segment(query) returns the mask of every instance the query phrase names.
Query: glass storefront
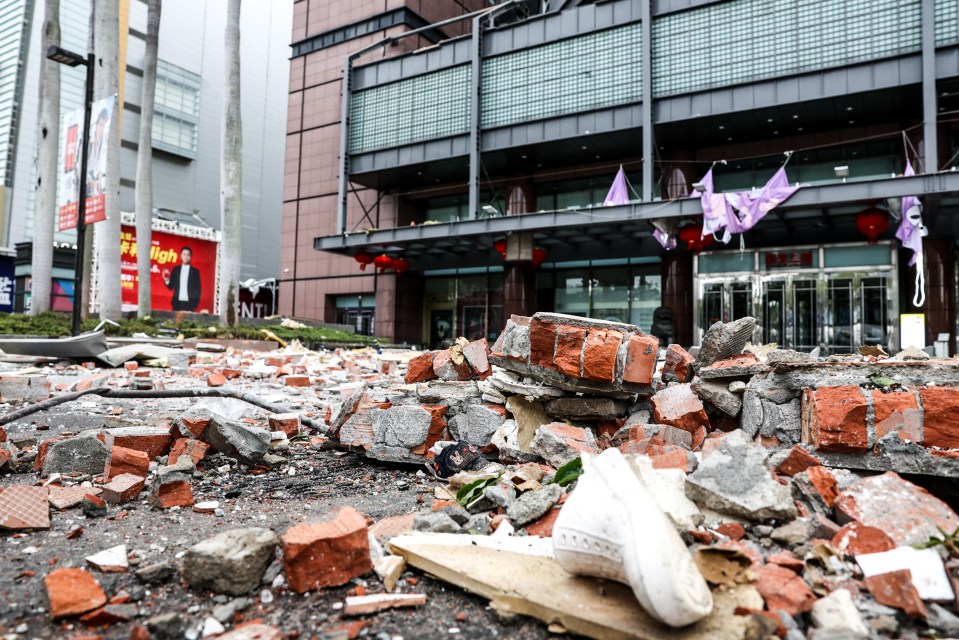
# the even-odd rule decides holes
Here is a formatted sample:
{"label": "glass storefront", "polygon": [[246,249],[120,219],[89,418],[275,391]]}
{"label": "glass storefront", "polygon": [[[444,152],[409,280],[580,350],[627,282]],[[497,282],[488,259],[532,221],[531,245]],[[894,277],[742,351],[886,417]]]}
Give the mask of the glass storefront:
{"label": "glass storefront", "polygon": [[357,334],[370,336],[374,335],[375,297],[374,293],[353,295],[342,295],[336,297],[336,324],[350,325]]}
{"label": "glass storefront", "polygon": [[[537,310],[598,318],[612,321],[635,324],[645,331],[651,328],[653,312],[661,303],[661,271],[658,259],[632,259],[543,264],[535,276]],[[426,273],[424,297],[424,341],[431,348],[438,348],[446,341],[462,335],[472,340],[485,337],[492,342],[498,337],[506,322],[503,309],[503,267],[486,268],[433,271]]]}
{"label": "glass storefront", "polygon": [[753,316],[758,320],[753,342],[775,343],[784,348],[808,351],[820,346],[822,355],[853,352],[861,345],[878,344],[891,351],[898,343],[893,319],[898,317],[896,251],[890,242],[874,245],[856,244],[705,253],[695,258],[695,333],[698,342],[707,328],[716,321],[728,322],[745,316]]}
{"label": "glass storefront", "polygon": [[646,332],[651,329],[653,312],[661,303],[661,269],[658,260],[654,262],[646,260],[632,264],[627,260],[603,260],[598,261],[549,265],[537,274],[536,283],[539,308],[572,315],[584,316],[618,322],[634,324]]}
{"label": "glass storefront", "polygon": [[505,323],[503,316],[503,275],[501,266],[496,268],[448,270],[427,273],[424,296],[424,342],[432,349],[440,348],[448,341],[454,340],[459,336],[464,336],[471,340],[486,338],[492,342],[497,338]]}

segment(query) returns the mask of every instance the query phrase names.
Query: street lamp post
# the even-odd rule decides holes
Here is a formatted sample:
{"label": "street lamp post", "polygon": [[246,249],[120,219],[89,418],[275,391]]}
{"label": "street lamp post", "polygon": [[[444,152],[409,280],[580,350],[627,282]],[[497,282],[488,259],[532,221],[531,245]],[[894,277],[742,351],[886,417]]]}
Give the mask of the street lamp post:
{"label": "street lamp post", "polygon": [[72,321],[71,329],[73,337],[79,335],[81,328],[81,315],[83,300],[82,284],[84,267],[85,222],[87,186],[87,170],[90,126],[93,92],[95,57],[93,53],[88,53],[86,57],[51,44],[46,55],[49,60],[72,67],[84,65],[86,69],[83,134],[82,139],[77,218],[77,233]]}

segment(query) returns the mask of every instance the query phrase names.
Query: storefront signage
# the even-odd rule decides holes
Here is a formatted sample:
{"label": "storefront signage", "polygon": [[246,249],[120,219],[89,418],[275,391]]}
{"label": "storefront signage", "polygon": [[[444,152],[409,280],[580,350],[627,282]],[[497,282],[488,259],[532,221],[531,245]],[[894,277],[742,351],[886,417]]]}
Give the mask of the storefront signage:
{"label": "storefront signage", "polygon": [[58,232],[77,227],[80,181],[85,179],[87,188],[84,219],[87,225],[106,219],[106,167],[112,120],[116,96],[111,96],[94,102],[92,106],[90,140],[88,148],[86,177],[80,175],[82,150],[84,143],[82,128],[84,115],[82,108],[63,114],[62,130],[66,133],[60,155],[58,210]]}
{"label": "storefront signage", "polygon": [[813,266],[813,257],[811,249],[806,251],[778,252],[769,252],[765,253],[765,265],[767,269],[786,268],[808,268]]}
{"label": "storefront signage", "polygon": [[[182,310],[212,313],[216,274],[217,242],[179,236],[154,230],[152,234],[151,259],[151,306],[153,310]],[[137,244],[135,226],[123,225],[121,229],[121,279],[122,307],[124,311],[135,311],[138,303]],[[185,270],[184,249],[189,249],[189,270]]]}

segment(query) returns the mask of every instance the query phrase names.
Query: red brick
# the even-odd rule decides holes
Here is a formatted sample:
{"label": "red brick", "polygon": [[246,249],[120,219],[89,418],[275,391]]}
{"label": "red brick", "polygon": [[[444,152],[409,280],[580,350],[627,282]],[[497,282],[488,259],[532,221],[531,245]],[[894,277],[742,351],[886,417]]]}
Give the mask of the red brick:
{"label": "red brick", "polygon": [[653,456],[663,455],[665,452],[665,448],[663,444],[649,439],[630,439],[617,448],[625,455],[636,455],[640,454],[652,457]]}
{"label": "red brick", "polygon": [[130,631],[130,635],[129,640],[150,640],[149,632],[146,629],[146,628],[140,625],[134,625]]}
{"label": "red brick", "polygon": [[684,472],[689,472],[689,460],[690,452],[683,448],[670,445],[664,448],[665,452],[659,455],[650,455],[650,459],[653,467],[657,469],[678,469]]}
{"label": "red brick", "polygon": [[151,503],[158,508],[165,509],[171,508],[176,506],[181,507],[192,506],[195,502],[190,483],[184,480],[177,480],[170,482],[165,482],[159,485],[151,497]]}
{"label": "red brick", "polygon": [[289,437],[293,437],[299,434],[300,428],[300,415],[294,412],[292,413],[274,414],[269,416],[269,424],[272,431],[281,431]]}
{"label": "red brick", "polygon": [[284,379],[285,386],[298,387],[309,387],[311,383],[309,375],[287,375]]}
{"label": "red brick", "polygon": [[574,378],[580,378],[583,348],[587,333],[586,328],[570,325],[560,325],[557,330],[557,336],[556,351],[554,361],[555,369]]}
{"label": "red brick", "polygon": [[124,363],[124,368],[128,371],[132,371],[138,369],[139,364],[135,361],[131,361]]}
{"label": "red brick", "polygon": [[66,568],[52,571],[43,579],[48,600],[51,617],[57,619],[82,614],[102,606],[107,603],[107,597],[96,580],[89,572],[79,568]]}
{"label": "red brick", "polygon": [[804,390],[802,401],[802,432],[804,442],[813,444],[817,451],[859,453],[868,450],[866,417],[867,413],[867,400],[859,386],[849,385],[848,386],[824,387],[814,390],[808,389]]}
{"label": "red brick", "polygon": [[959,389],[946,387],[928,387],[919,390],[924,411],[922,444],[926,447],[937,447],[943,449],[955,449],[959,448]]}
{"label": "red brick", "polygon": [[107,479],[112,479],[121,474],[131,474],[145,478],[149,473],[150,460],[149,455],[143,452],[118,446],[114,446],[110,452],[110,456],[107,461],[104,472]]}
{"label": "red brick", "polygon": [[0,443],[6,442],[7,440],[7,434],[5,430],[1,427],[0,428]]}
{"label": "red brick", "polygon": [[806,474],[810,482],[820,496],[828,507],[832,508],[839,494],[838,484],[834,476],[830,470],[823,466],[813,466],[806,470]]}
{"label": "red brick", "polygon": [[795,445],[790,450],[787,456],[775,469],[779,475],[791,477],[814,466],[821,466],[820,462],[816,457],[809,453],[801,445]]}
{"label": "red brick", "polygon": [[366,518],[352,507],[345,507],[328,513],[318,522],[291,526],[282,536],[284,570],[289,586],[294,592],[301,593],[325,587],[341,585],[372,570]]}
{"label": "red brick", "polygon": [[109,446],[117,446],[146,453],[151,460],[168,453],[174,439],[170,432],[169,425],[161,427],[145,427],[137,429],[127,429],[123,428],[114,430],[110,429],[105,432],[106,436],[105,444]]}
{"label": "red brick", "polygon": [[547,368],[553,368],[553,363],[556,344],[557,324],[534,317],[530,323],[530,364],[541,366]]}
{"label": "red brick", "polygon": [[623,340],[623,334],[618,331],[594,329],[589,331],[586,341],[583,357],[583,375],[585,379],[613,382],[616,378],[616,365],[618,352]]}
{"label": "red brick", "polygon": [[490,365],[488,360],[489,348],[488,340],[485,338],[470,342],[463,350],[463,354],[472,370],[483,379],[487,378],[492,373]]}
{"label": "red brick", "polygon": [[790,570],[799,574],[804,570],[804,561],[796,556],[790,551],[782,551],[771,555],[766,558],[767,564],[774,564]]}
{"label": "red brick", "polygon": [[200,438],[210,423],[210,419],[205,417],[195,418],[191,418],[187,416],[181,416],[178,420],[178,424],[175,428],[175,431],[178,436],[187,437]]}
{"label": "red brick", "polygon": [[879,604],[900,609],[910,617],[915,619],[928,617],[928,612],[912,581],[911,572],[907,569],[885,573],[865,578],[864,582],[867,588]]}
{"label": "red brick", "polygon": [[959,526],[959,517],[943,502],[924,489],[905,480],[892,471],[881,475],[864,478],[857,481],[840,494],[835,503],[835,509],[840,522],[855,521],[881,529],[899,545],[911,545],[926,541],[932,536],[938,536],[940,530],[952,532]]}
{"label": "red brick", "polygon": [[561,507],[557,506],[548,511],[543,517],[526,526],[527,535],[545,537],[551,537],[554,525],[559,516]]}
{"label": "red brick", "polygon": [[653,421],[660,424],[668,424],[694,434],[700,427],[709,427],[709,420],[701,400],[691,389],[689,383],[670,386],[658,392],[650,398],[653,411]]}
{"label": "red brick", "polygon": [[108,483],[102,486],[103,491],[101,495],[102,499],[112,504],[124,503],[136,498],[142,490],[144,486],[144,478],[130,474],[123,474],[114,478]]}
{"label": "red brick", "polygon": [[693,375],[693,370],[691,366],[694,359],[688,352],[679,345],[675,344],[670,344],[666,350],[664,364],[661,375],[664,381],[670,381],[674,379],[681,383],[691,382]]}
{"label": "red brick", "polygon": [[922,418],[914,392],[894,392],[884,393],[878,389],[871,392],[874,409],[874,422],[878,439],[893,431],[898,432],[901,440],[911,442],[922,442]]}
{"label": "red brick", "polygon": [[225,368],[221,370],[221,374],[228,380],[239,378],[242,374],[242,372],[235,369]]}
{"label": "red brick", "polygon": [[745,530],[742,524],[735,522],[725,522],[716,527],[717,532],[733,540],[741,540],[746,534]]}
{"label": "red brick", "polygon": [[768,609],[773,612],[781,610],[791,616],[810,611],[816,600],[815,596],[808,585],[801,577],[791,570],[776,564],[768,564],[759,569],[759,578],[755,586],[765,601]]}
{"label": "red brick", "polygon": [[473,375],[472,369],[468,365],[465,360],[458,364],[453,361],[451,352],[447,349],[436,351],[433,361],[433,370],[436,376],[445,380],[452,380],[465,381],[471,379]]}
{"label": "red brick", "polygon": [[691,449],[694,451],[700,451],[707,437],[707,429],[703,426],[701,426],[692,433]]}
{"label": "red brick", "polygon": [[854,555],[883,552],[894,549],[898,546],[885,532],[880,529],[854,522],[842,526],[832,539],[832,546],[846,555]]}
{"label": "red brick", "polygon": [[659,344],[658,337],[644,335],[633,335],[629,337],[623,378],[623,382],[647,385],[652,383],[652,378],[655,371]]}
{"label": "red brick", "polygon": [[692,444],[692,434],[687,431],[671,425],[663,425],[663,428],[651,439],[669,444],[690,447]]}
{"label": "red brick", "polygon": [[226,378],[220,373],[216,372],[211,374],[207,376],[206,382],[209,387],[218,387],[224,385],[226,382]]}
{"label": "red brick", "polygon": [[194,466],[204,459],[210,447],[210,445],[202,441],[188,438],[178,438],[175,443],[169,454],[168,461],[168,465],[174,465],[181,455],[185,455],[193,460]]}
{"label": "red brick", "polygon": [[0,468],[2,468],[13,458],[13,454],[5,448],[0,448]]}

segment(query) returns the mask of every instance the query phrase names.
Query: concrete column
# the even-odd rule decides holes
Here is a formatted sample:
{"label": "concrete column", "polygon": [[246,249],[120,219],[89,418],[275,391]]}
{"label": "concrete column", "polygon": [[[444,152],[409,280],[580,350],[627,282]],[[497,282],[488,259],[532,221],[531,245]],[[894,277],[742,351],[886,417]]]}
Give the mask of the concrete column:
{"label": "concrete column", "polygon": [[675,341],[686,349],[694,343],[692,333],[694,308],[693,301],[693,283],[692,254],[688,252],[676,252],[663,255],[661,275],[662,279],[662,305],[672,309],[675,333]]}
{"label": "concrete column", "polygon": [[936,173],[939,167],[937,129],[937,118],[938,114],[935,63],[935,0],[922,0],[921,7],[922,16],[921,25],[922,61],[922,93],[923,105],[924,173]]}
{"label": "concrete column", "polygon": [[511,261],[504,264],[504,320],[515,314],[516,315],[530,316],[536,312],[535,283],[535,273],[531,261]]}

